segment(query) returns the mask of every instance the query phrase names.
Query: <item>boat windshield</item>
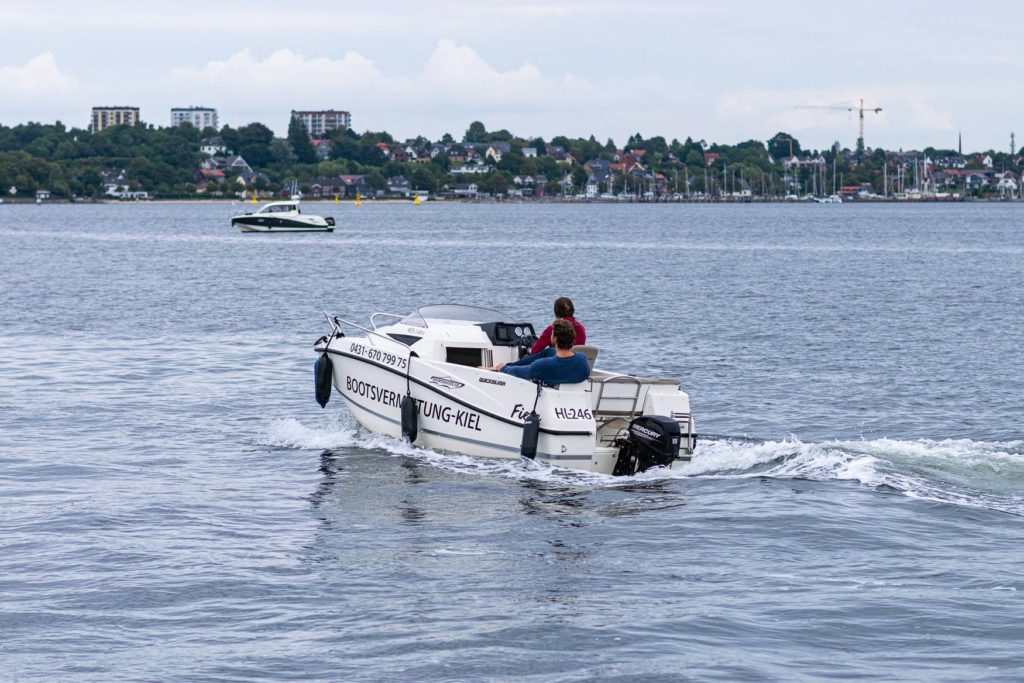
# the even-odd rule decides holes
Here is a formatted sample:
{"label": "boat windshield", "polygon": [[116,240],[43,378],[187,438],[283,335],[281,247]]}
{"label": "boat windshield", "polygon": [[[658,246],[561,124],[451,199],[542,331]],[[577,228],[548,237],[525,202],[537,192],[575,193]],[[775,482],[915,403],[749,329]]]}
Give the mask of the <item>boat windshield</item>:
{"label": "boat windshield", "polygon": [[420,307],[402,319],[402,323],[416,326],[429,327],[430,322],[445,324],[473,324],[503,321],[507,316],[500,312],[495,310],[472,306],[455,304],[444,304]]}
{"label": "boat windshield", "polygon": [[270,204],[261,209],[256,213],[285,213],[298,212],[296,205],[288,204]]}

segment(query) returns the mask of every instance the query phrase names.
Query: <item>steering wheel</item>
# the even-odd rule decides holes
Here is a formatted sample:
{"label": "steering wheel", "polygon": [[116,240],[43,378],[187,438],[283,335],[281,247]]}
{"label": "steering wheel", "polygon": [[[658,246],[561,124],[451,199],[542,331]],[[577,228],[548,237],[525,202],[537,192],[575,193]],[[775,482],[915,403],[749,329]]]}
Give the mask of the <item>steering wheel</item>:
{"label": "steering wheel", "polygon": [[518,337],[517,344],[519,351],[519,357],[522,358],[529,354],[532,347],[538,339],[531,324],[523,325],[523,333]]}

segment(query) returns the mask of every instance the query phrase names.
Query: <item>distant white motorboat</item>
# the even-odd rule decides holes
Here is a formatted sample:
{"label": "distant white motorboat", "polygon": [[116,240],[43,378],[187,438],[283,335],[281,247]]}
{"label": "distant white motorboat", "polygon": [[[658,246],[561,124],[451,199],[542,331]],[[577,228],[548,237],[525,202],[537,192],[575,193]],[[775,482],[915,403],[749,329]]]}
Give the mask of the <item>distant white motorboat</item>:
{"label": "distant white motorboat", "polygon": [[244,232],[330,232],[334,230],[335,222],[334,218],[301,213],[298,198],[286,201],[273,202],[266,204],[254,212],[243,214],[232,218],[231,224]]}

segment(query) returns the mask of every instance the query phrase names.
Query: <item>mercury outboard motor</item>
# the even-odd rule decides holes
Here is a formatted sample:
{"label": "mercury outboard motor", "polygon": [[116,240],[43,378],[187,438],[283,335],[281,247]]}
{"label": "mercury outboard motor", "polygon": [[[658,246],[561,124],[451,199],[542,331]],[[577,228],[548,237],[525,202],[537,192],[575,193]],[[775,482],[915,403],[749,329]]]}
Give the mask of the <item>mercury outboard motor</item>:
{"label": "mercury outboard motor", "polygon": [[613,472],[613,476],[629,476],[657,466],[670,466],[679,457],[681,434],[678,422],[667,417],[654,415],[646,415],[635,418],[629,425],[627,436],[616,440],[616,444],[621,448]]}

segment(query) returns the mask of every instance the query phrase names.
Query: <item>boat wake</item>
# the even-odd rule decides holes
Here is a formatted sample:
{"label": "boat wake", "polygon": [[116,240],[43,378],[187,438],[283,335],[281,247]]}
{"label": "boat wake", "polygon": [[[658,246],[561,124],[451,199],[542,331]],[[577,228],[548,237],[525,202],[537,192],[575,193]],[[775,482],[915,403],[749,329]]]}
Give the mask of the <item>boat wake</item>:
{"label": "boat wake", "polygon": [[763,442],[727,438],[703,443],[692,462],[673,472],[673,476],[704,477],[764,477],[816,480],[850,480],[882,491],[897,492],[915,498],[1024,515],[1024,496],[1019,495],[1024,486],[1024,441],[991,442],[966,439],[920,440],[876,439],[804,443],[796,439]]}
{"label": "boat wake", "polygon": [[1024,441],[989,442],[966,439],[928,440],[868,439],[805,443],[797,439],[762,441],[727,437],[700,441],[692,461],[670,472],[656,469],[627,478],[553,467],[524,460],[487,459],[439,452],[412,446],[402,440],[367,432],[340,416],[335,421],[319,427],[310,427],[293,418],[274,421],[254,442],[260,445],[284,449],[363,449],[414,458],[429,465],[452,472],[543,481],[582,487],[607,487],[652,480],[768,477],[782,479],[855,481],[878,490],[926,500],[1024,515]]}

